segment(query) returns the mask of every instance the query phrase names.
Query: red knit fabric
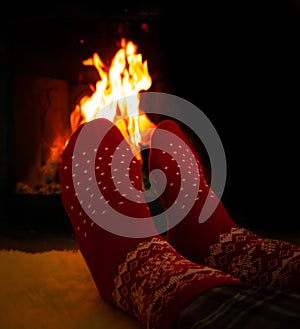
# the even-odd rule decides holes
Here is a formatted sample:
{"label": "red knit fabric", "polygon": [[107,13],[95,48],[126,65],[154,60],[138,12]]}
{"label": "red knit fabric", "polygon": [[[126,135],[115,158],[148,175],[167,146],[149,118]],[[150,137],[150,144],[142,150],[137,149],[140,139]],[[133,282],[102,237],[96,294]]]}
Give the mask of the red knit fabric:
{"label": "red knit fabric", "polygon": [[[203,292],[214,287],[227,284],[240,285],[240,281],[220,271],[201,265],[193,263],[177,253],[166,240],[157,234],[153,225],[148,207],[143,198],[141,168],[140,163],[133,156],[127,143],[121,144],[123,137],[119,129],[106,119],[97,119],[79,127],[72,136],[63,154],[60,169],[60,179],[62,187],[62,202],[73,226],[79,249],[85,260],[103,300],[127,312],[138,319],[145,328],[166,329],[171,327],[175,320],[177,315],[190,301]],[[107,204],[121,214],[136,217],[137,221],[149,217],[149,231],[153,226],[153,235],[145,238],[123,236],[109,231],[101,226],[107,221],[113,221],[114,217],[109,215]],[[126,195],[132,192],[136,195],[136,199],[128,200]],[[94,140],[100,140],[97,149],[92,145]],[[120,224],[126,232],[126,221]],[[99,191],[94,190],[94,178]],[[130,163],[129,167],[124,167],[125,163]],[[112,161],[117,158],[117,165]],[[128,177],[131,184],[126,184]],[[83,136],[84,131],[89,133]],[[99,209],[98,204],[102,205]]]}
{"label": "red knit fabric", "polygon": [[[202,166],[199,158],[180,128],[174,121],[166,120],[159,124],[152,136],[149,164],[149,172],[155,169],[163,170],[167,177],[168,182],[164,191],[161,195],[161,202],[166,210],[176,202],[182,208],[184,200],[181,196],[179,201],[175,201],[182,186],[182,182],[188,174],[194,175],[196,181],[200,181],[199,188],[190,210],[177,226],[172,225],[172,218],[168,217],[169,229],[167,233],[167,240],[178,252],[194,262],[207,264],[209,266],[220,269],[248,283],[261,286],[285,287],[295,289],[300,289],[300,246],[295,245],[288,242],[263,238],[237,225],[230,216],[217,196],[207,183],[204,176]],[[217,206],[211,216],[204,223],[199,223],[199,215],[205,202]],[[164,135],[164,145],[170,145],[169,153],[159,147],[161,143],[160,129],[168,131],[170,135]],[[172,135],[179,136],[184,143],[177,143]],[[177,161],[173,161],[175,153]],[[189,190],[185,195],[190,194]]]}

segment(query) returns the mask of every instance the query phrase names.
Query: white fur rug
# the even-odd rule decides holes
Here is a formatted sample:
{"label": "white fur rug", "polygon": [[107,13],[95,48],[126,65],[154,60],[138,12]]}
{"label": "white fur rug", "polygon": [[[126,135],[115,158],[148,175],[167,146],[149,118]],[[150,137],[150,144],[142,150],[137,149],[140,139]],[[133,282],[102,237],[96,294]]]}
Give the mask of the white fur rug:
{"label": "white fur rug", "polygon": [[102,301],[81,254],[77,251],[51,251],[40,253],[31,253],[19,251],[13,251],[1,250],[0,258],[0,329],[7,329],[133,329],[142,329],[137,321]]}

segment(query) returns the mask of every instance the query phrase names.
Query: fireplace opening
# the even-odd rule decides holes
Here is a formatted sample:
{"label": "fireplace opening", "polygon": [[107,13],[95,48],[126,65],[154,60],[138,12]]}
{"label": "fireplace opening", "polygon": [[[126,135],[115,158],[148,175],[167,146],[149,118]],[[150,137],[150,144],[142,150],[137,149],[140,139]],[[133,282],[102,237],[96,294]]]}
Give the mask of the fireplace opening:
{"label": "fireplace opening", "polygon": [[[156,91],[166,91],[166,79],[163,75],[162,57],[155,58],[151,52],[155,46],[157,54],[160,48],[157,36],[152,42],[148,34],[158,34],[156,23],[142,20],[131,22],[115,21],[106,19],[93,26],[90,21],[84,25],[79,23],[81,33],[69,39],[75,29],[74,23],[65,24],[61,28],[67,44],[71,42],[73,48],[77,47],[76,52],[62,45],[62,36],[54,36],[57,40],[41,40],[26,41],[25,45],[20,42],[14,48],[13,115],[13,153],[15,194],[42,194],[46,195],[59,194],[58,168],[61,154],[71,134],[82,123],[98,117],[105,117],[111,120],[118,120],[117,109],[112,109],[110,113],[102,114],[100,108],[125,96],[145,90]],[[129,59],[134,55],[134,63],[127,69],[121,68],[116,77],[113,76],[120,66],[130,64]],[[135,70],[137,78],[125,78],[123,74]],[[136,54],[128,54],[134,46]],[[50,59],[47,53],[50,49],[53,53]],[[64,67],[64,71],[60,71],[58,66]],[[118,108],[125,112],[119,104]],[[142,86],[137,91],[138,84]],[[136,63],[139,55],[140,62]],[[69,32],[66,36],[66,27]],[[111,56],[114,50],[116,55]],[[47,47],[43,49],[46,41]],[[127,53],[124,59],[123,53]],[[45,61],[48,67],[44,67]]]}
{"label": "fireplace opening", "polygon": [[[60,184],[58,171],[61,153],[74,129],[72,116],[83,99],[93,95],[101,74],[94,63],[84,64],[98,55],[105,66],[109,67],[121,47],[125,48],[124,41],[137,47],[137,51],[142,57],[142,63],[147,65],[147,70],[152,81],[145,90],[172,93],[172,82],[168,77],[169,72],[164,50],[164,41],[161,37],[161,17],[159,12],[152,11],[129,13],[125,11],[120,13],[91,18],[66,18],[41,20],[37,19],[19,20],[10,25],[9,50],[9,68],[11,91],[11,98],[8,103],[11,111],[6,120],[9,138],[7,147],[9,151],[6,171],[7,175],[5,188],[6,214],[0,225],[14,232],[20,228],[26,231],[61,232],[73,232],[60,201]],[[148,115],[149,122],[156,124],[163,118],[157,115]],[[82,118],[77,118],[76,126],[80,124]],[[141,156],[146,157],[148,152],[143,152]],[[145,177],[145,188],[148,182]]]}

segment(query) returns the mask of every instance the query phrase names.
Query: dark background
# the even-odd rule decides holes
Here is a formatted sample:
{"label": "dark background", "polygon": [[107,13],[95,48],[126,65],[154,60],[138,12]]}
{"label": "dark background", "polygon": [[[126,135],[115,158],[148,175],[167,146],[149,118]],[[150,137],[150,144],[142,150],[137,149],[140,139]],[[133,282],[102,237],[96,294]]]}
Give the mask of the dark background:
{"label": "dark background", "polygon": [[[10,133],[4,123],[10,114],[11,91],[10,86],[12,75],[11,38],[19,33],[21,40],[26,37],[19,28],[22,21],[25,27],[35,21],[60,22],[65,19],[108,17],[111,13],[124,17],[137,14],[147,16],[152,14],[160,19],[159,41],[162,46],[160,56],[168,59],[165,68],[172,83],[173,92],[198,106],[210,119],[218,132],[223,143],[227,159],[228,172],[223,202],[236,221],[249,226],[286,229],[300,229],[300,221],[298,211],[299,154],[298,115],[299,106],[300,16],[300,7],[297,1],[288,0],[280,3],[264,3],[254,4],[250,1],[240,1],[214,2],[208,7],[192,4],[185,1],[179,4],[132,3],[113,4],[112,6],[88,2],[72,4],[63,1],[58,4],[45,2],[41,5],[19,4],[5,4],[1,11],[1,72],[1,94],[0,98],[1,110],[1,168],[2,190],[5,194],[5,181],[8,171],[7,160],[10,151],[7,142]],[[38,38],[39,29],[34,31]]]}
{"label": "dark background", "polygon": [[299,136],[298,119],[299,104],[300,6],[296,1],[254,4],[250,1],[236,1],[220,5],[215,3],[209,8],[180,6],[172,12],[167,10],[168,20],[166,25],[168,50],[176,55],[176,60],[182,60],[182,69],[172,70],[173,79],[177,81],[176,94],[196,104],[211,120],[219,134],[223,143],[227,157],[228,172],[223,202],[235,219],[250,226],[287,229],[300,227],[298,204],[299,161],[297,157]]}

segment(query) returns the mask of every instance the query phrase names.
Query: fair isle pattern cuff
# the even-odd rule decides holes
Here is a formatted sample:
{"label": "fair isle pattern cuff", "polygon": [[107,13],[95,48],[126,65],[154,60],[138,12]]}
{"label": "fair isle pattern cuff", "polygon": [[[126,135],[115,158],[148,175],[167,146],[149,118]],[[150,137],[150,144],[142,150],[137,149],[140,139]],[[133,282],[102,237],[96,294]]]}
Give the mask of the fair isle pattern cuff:
{"label": "fair isle pattern cuff", "polygon": [[240,284],[240,281],[215,269],[193,263],[189,261],[177,253],[171,245],[165,240],[154,237],[149,241],[143,242],[138,245],[137,249],[128,253],[125,262],[119,265],[118,271],[118,275],[115,279],[115,289],[112,294],[117,306],[136,317],[146,328],[153,329],[162,328],[167,329],[172,325],[178,313],[194,298],[203,292],[213,287],[228,284]]}
{"label": "fair isle pattern cuff", "polygon": [[221,234],[217,242],[210,246],[210,255],[205,260],[206,264],[230,274],[249,284],[271,287],[285,287],[294,286],[299,290],[300,260],[300,247],[292,244],[288,242],[274,239],[262,238],[248,230],[243,228],[237,228],[233,227],[228,233]]}

